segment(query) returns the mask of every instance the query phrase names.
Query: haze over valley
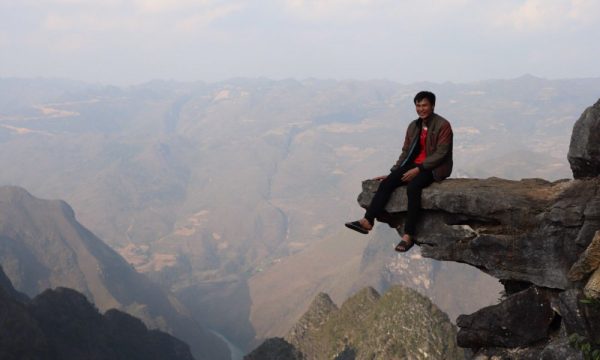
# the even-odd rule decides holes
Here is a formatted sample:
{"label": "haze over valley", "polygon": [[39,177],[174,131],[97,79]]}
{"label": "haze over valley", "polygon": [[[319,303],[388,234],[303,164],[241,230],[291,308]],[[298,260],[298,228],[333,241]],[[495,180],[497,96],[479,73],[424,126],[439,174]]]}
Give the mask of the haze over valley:
{"label": "haze over valley", "polygon": [[[185,307],[195,321],[223,336],[247,353],[263,338],[285,335],[319,292],[327,292],[337,304],[367,285],[381,292],[395,284],[407,285],[430,297],[451,319],[497,301],[500,286],[497,281],[473,268],[421,258],[417,247],[404,257],[393,253],[394,230],[380,225],[373,234],[365,238],[345,230],[342,223],[362,215],[356,201],[362,180],[386,173],[398,157],[407,124],[416,117],[412,100],[417,91],[428,88],[439,96],[436,111],[451,121],[454,129],[454,177],[501,177],[511,179],[538,177],[553,180],[572,177],[566,158],[572,126],[584,108],[597,101],[600,78],[549,80],[527,75],[514,79],[459,83],[424,83],[402,84],[388,81],[282,80],[243,78],[211,83],[155,81],[125,88],[65,80],[0,78],[0,185],[16,185],[43,199],[62,199],[72,206],[77,220],[124,258],[135,270],[148,276]],[[42,290],[36,282],[16,281],[17,268],[3,262],[3,268],[18,290],[34,296]]]}

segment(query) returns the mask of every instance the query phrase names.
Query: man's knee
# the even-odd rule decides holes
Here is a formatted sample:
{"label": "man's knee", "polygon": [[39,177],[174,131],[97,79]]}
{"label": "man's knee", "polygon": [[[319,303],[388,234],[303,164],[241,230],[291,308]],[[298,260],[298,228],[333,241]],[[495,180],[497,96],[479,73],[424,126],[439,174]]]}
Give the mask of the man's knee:
{"label": "man's knee", "polygon": [[402,184],[394,176],[389,176],[380,182],[379,188],[386,191],[392,191],[396,189],[396,188]]}

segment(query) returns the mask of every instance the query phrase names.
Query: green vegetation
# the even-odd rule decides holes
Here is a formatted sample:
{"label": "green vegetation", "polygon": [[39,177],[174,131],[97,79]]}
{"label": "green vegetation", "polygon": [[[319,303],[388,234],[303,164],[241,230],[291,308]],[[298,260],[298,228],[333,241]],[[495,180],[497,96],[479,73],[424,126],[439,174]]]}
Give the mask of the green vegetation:
{"label": "green vegetation", "polygon": [[446,315],[437,308],[430,300],[412,289],[396,286],[381,296],[372,288],[363,289],[344,303],[339,310],[328,310],[328,315],[314,320],[314,309],[311,308],[312,326],[303,333],[292,331],[288,340],[304,353],[308,358],[321,359],[331,359],[352,352],[359,359],[396,359],[407,358],[422,359],[433,358],[460,359],[464,358],[464,353],[455,343],[456,330]]}
{"label": "green vegetation", "polygon": [[571,346],[581,351],[584,358],[584,360],[600,360],[600,344],[590,342],[588,338],[583,336],[576,333],[574,333],[569,336],[569,342]]}

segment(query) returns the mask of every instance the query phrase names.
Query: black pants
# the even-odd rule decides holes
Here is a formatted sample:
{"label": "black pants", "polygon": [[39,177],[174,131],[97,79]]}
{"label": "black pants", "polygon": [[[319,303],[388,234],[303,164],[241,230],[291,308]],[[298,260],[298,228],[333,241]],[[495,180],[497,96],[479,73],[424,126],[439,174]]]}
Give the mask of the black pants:
{"label": "black pants", "polygon": [[384,209],[391,195],[395,189],[402,185],[406,185],[408,205],[407,206],[407,219],[406,217],[404,233],[412,236],[415,235],[415,231],[421,208],[421,199],[422,189],[430,185],[434,180],[433,175],[431,171],[422,171],[409,182],[405,183],[401,179],[404,173],[417,166],[410,164],[399,168],[389,174],[386,179],[382,180],[375,194],[371,203],[367,209],[365,217],[372,225],[375,219]]}

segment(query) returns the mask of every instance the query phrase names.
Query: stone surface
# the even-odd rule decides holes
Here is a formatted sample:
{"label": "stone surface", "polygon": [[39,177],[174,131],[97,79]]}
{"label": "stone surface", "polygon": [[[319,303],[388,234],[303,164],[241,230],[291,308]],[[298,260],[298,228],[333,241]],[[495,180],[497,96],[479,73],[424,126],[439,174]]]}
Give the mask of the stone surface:
{"label": "stone surface", "polygon": [[550,305],[550,292],[533,286],[532,287],[509,297],[499,304],[484,308],[470,315],[460,315],[456,322],[460,329],[457,336],[457,343],[462,347],[476,348],[485,347],[515,347],[527,345],[546,338],[550,331],[550,326],[556,316]]}
{"label": "stone surface", "polygon": [[586,276],[597,269],[600,265],[600,231],[597,231],[594,236],[591,242],[584,252],[577,261],[571,268],[569,272],[569,279],[572,281],[577,281],[581,280]]}
{"label": "stone surface", "polygon": [[[373,288],[368,287],[358,292],[343,303],[340,308],[334,308],[321,293],[298,323],[303,330],[299,332],[296,326],[285,339],[303,354],[308,359],[320,360],[379,359],[464,359],[464,352],[456,344],[456,329],[445,314],[438,309],[429,299],[411,289],[400,286],[393,286],[380,296]],[[319,311],[318,306],[325,306],[324,311]]]}
{"label": "stone surface", "polygon": [[[513,181],[495,178],[482,179],[450,179],[432,185],[423,191],[422,200],[423,214],[419,224],[417,241],[424,257],[470,264],[499,279],[523,281],[550,288],[565,289],[571,285],[567,275],[572,265],[592,240],[594,232],[600,229],[600,179],[595,179],[549,182],[539,179],[528,179]],[[401,229],[406,209],[405,187],[401,187],[392,194],[385,213],[379,220]],[[362,207],[368,206],[379,184],[377,181],[368,180],[363,182],[363,190],[358,199]]]}
{"label": "stone surface", "polygon": [[574,125],[568,155],[568,159],[575,179],[600,176],[600,100],[592,106],[586,109],[578,120]]}
{"label": "stone surface", "polygon": [[559,294],[559,309],[567,334],[571,334],[576,333],[586,338],[595,343],[600,344],[600,303],[596,301],[589,301],[583,294],[581,289],[570,289]]}
{"label": "stone surface", "polygon": [[584,295],[589,298],[593,299],[600,300],[600,268],[597,268],[589,279],[584,289]]}
{"label": "stone surface", "polygon": [[244,357],[244,360],[301,360],[305,359],[302,354],[286,341],[282,338],[271,338],[264,341],[260,346]]}
{"label": "stone surface", "polygon": [[568,338],[563,337],[549,343],[545,347],[541,353],[539,359],[542,360],[585,360],[581,352],[570,345]]}
{"label": "stone surface", "polygon": [[569,345],[569,340],[565,337],[559,337],[548,342],[526,347],[508,348],[484,348],[480,349],[468,358],[475,360],[584,360],[582,353],[578,350]]}

